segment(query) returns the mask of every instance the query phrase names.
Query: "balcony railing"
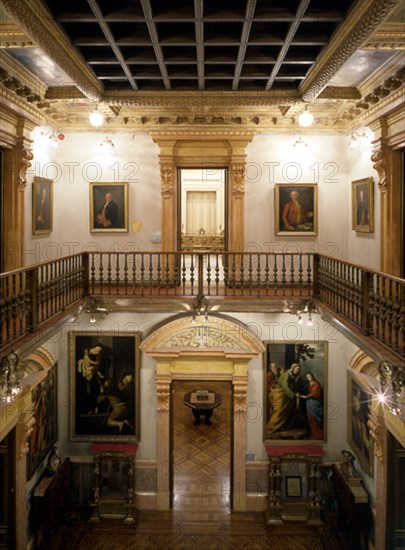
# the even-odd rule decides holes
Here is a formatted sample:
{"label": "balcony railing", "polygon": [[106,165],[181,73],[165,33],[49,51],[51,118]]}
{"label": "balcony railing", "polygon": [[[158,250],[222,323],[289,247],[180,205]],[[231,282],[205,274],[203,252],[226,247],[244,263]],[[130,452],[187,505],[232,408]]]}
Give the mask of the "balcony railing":
{"label": "balcony railing", "polygon": [[216,297],[248,299],[258,298],[266,300],[288,298],[316,299],[349,321],[366,335],[373,337],[399,355],[404,356],[405,328],[405,280],[380,273],[376,271],[317,254],[304,254],[212,252],[208,253],[152,252],[121,253],[116,252],[88,252],[17,270],[0,275],[0,349],[7,347],[33,332],[66,308],[86,296],[114,297],[123,296],[137,298]]}

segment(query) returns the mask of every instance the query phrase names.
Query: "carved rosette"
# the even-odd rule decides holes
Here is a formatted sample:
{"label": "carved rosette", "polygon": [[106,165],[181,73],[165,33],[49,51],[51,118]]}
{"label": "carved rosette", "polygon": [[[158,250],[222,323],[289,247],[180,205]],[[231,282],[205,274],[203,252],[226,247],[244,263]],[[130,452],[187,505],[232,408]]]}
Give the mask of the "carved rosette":
{"label": "carved rosette", "polygon": [[156,379],[157,403],[157,410],[162,411],[169,412],[170,408],[170,378],[166,378],[162,379]]}
{"label": "carved rosette", "polygon": [[174,168],[172,164],[161,164],[161,192],[163,196],[169,196],[173,195],[174,191]]}
{"label": "carved rosette", "polygon": [[245,170],[245,163],[237,162],[239,163],[232,163],[231,166],[232,190],[232,194],[242,196],[245,190],[244,186]]}
{"label": "carved rosette", "polygon": [[20,423],[22,424],[20,433],[19,450],[19,459],[23,458],[29,451],[29,439],[34,427],[36,421],[34,416],[33,411],[29,411],[22,416]]}
{"label": "carved rosette", "polygon": [[369,431],[370,436],[374,443],[374,454],[381,464],[384,460],[383,439],[386,431],[384,417],[381,411],[375,410],[371,410],[369,418],[367,424]]}
{"label": "carved rosette", "polygon": [[378,175],[378,189],[386,189],[387,181],[386,165],[385,152],[385,148],[382,147],[372,153],[371,158],[373,164],[373,168],[377,171]]}

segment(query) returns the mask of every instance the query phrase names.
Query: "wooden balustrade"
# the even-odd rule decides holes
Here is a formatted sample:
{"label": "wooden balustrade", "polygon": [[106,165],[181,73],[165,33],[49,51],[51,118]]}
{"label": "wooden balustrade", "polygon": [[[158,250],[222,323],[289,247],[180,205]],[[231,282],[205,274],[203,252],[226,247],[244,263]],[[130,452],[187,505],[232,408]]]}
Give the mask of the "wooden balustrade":
{"label": "wooden balustrade", "polygon": [[276,298],[291,297],[314,298],[325,304],[355,325],[367,335],[371,335],[399,354],[404,354],[405,281],[376,271],[317,254],[209,252],[137,252],[131,253],[109,252],[88,252],[29,267],[0,275],[0,349],[18,340],[84,296],[131,296],[139,298],[168,297],[193,297]]}

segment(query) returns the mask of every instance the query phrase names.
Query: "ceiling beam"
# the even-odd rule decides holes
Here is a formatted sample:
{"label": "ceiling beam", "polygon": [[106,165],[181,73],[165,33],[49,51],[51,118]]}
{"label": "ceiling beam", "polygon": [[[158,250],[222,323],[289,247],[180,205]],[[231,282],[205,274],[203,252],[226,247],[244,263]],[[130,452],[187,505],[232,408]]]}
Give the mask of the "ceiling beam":
{"label": "ceiling beam", "polygon": [[194,0],[195,26],[197,57],[198,84],[199,91],[204,89],[204,46],[204,38],[203,15],[203,0]]}
{"label": "ceiling beam", "polygon": [[282,64],[293,39],[304,16],[305,12],[308,7],[310,0],[301,0],[297,10],[296,16],[294,20],[291,24],[289,28],[288,32],[283,45],[280,51],[276,62],[272,70],[269,78],[266,84],[265,89],[270,90],[273,84]]}
{"label": "ceiling beam", "polygon": [[149,0],[140,0],[143,11],[144,12],[145,20],[149,33],[152,44],[162,77],[166,90],[170,90],[171,86],[170,81],[166,67],[162,50],[160,46],[156,26],[153,20],[152,12],[152,8]]}
{"label": "ceiling beam", "polygon": [[131,71],[127,65],[123,56],[118,46],[117,45],[113,35],[111,32],[109,27],[104,18],[101,10],[96,0],[87,0],[90,7],[102,31],[110,46],[121,66],[132,88],[137,91],[138,87],[132,75]]}
{"label": "ceiling beam", "polygon": [[251,28],[252,22],[256,7],[256,0],[248,0],[246,7],[245,18],[242,30],[240,42],[232,86],[232,90],[237,90],[239,86],[239,82],[241,74],[247,46]]}

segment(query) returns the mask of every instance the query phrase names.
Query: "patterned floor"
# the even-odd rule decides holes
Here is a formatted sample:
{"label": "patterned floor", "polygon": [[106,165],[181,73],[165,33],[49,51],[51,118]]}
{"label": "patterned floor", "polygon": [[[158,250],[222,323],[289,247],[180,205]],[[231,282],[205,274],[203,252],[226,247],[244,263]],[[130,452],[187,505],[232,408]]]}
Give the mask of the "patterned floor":
{"label": "patterned floor", "polygon": [[55,548],[66,550],[192,550],[200,549],[209,550],[269,550],[347,550],[338,537],[333,535],[326,526],[312,530],[303,524],[293,524],[266,531],[262,514],[230,514],[227,520],[207,522],[194,520],[187,515],[168,512],[141,512],[138,525],[133,527],[120,524],[104,523],[98,525],[90,524],[80,524],[69,526]]}
{"label": "patterned floor", "polygon": [[[212,511],[219,513],[229,513],[230,494],[231,426],[231,415],[226,413],[231,410],[231,382],[222,382],[174,381],[173,387],[173,509],[177,511],[186,510],[197,510],[201,513]],[[184,405],[184,394],[197,389],[211,389],[222,396],[222,404],[214,410],[211,419],[211,425],[207,425],[202,416],[199,424],[195,424],[191,409]]]}

